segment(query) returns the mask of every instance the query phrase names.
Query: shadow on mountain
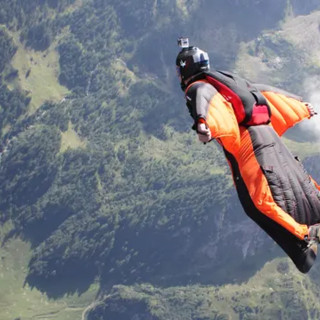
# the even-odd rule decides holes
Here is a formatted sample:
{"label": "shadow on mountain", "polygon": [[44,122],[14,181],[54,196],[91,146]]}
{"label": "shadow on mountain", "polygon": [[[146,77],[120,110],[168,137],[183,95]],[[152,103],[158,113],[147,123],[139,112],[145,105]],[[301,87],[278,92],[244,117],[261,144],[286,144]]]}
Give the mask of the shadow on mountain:
{"label": "shadow on mountain", "polygon": [[67,294],[76,294],[80,295],[88,290],[90,286],[94,281],[96,274],[96,270],[92,266],[90,262],[89,263],[83,260],[79,259],[72,261],[68,261],[64,264],[63,269],[63,273],[57,274],[55,270],[52,270],[51,272],[41,276],[29,273],[25,280],[25,284],[27,284],[32,288],[36,288],[42,292],[45,292],[48,297],[55,299],[60,298]]}
{"label": "shadow on mountain", "polygon": [[63,222],[74,213],[70,209],[62,206],[52,205],[47,205],[44,211],[44,215],[42,219],[34,219],[33,221],[29,221],[25,225],[23,232],[23,238],[31,243],[32,247],[35,248],[44,241],[49,238],[52,233],[56,231]]}

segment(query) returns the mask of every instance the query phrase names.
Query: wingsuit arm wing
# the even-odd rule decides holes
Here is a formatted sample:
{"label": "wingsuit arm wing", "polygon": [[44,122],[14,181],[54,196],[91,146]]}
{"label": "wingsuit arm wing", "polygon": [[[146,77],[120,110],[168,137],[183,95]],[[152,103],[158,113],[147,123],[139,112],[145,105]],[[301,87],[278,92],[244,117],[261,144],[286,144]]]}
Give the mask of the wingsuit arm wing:
{"label": "wingsuit arm wing", "polygon": [[200,118],[204,119],[211,132],[211,137],[218,140],[218,142],[223,142],[224,147],[228,150],[239,146],[240,142],[240,138],[239,127],[232,107],[230,103],[226,101],[224,97],[211,85],[203,81],[198,81],[190,85],[186,90],[186,96],[187,104],[190,114],[195,122],[193,129],[196,129],[196,125]]}
{"label": "wingsuit arm wing", "polygon": [[259,84],[255,84],[255,87],[264,95],[268,102],[270,106],[271,110],[271,124],[275,130],[280,136],[286,132],[286,130],[292,127],[296,124],[303,120],[311,117],[310,111],[306,103],[304,103],[301,97],[277,88],[270,86]]}

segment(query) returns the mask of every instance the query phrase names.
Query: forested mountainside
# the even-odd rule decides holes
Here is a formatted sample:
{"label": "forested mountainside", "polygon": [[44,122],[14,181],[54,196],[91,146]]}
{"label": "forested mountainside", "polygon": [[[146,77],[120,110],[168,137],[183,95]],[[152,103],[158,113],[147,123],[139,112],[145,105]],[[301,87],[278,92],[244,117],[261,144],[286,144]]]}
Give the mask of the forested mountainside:
{"label": "forested mountainside", "polygon": [[[176,38],[187,34],[193,43],[208,50],[213,68],[233,70],[256,81],[265,81],[306,96],[310,93],[306,81],[319,75],[319,59],[318,52],[320,4],[316,1],[281,0],[197,1],[142,0],[132,1],[97,0],[0,0],[0,115],[1,141],[0,174],[0,214],[2,225],[0,236],[4,250],[0,266],[4,274],[18,238],[31,245],[25,258],[29,264],[22,269],[25,286],[41,291],[52,299],[64,299],[65,295],[76,293],[85,296],[93,283],[98,286],[96,302],[81,314],[89,319],[152,319],[208,319],[268,319],[262,313],[273,319],[274,294],[263,294],[270,304],[270,309],[257,308],[263,299],[251,301],[250,287],[244,285],[269,261],[283,254],[243,213],[233,189],[230,173],[220,149],[213,143],[205,147],[197,143],[175,74]],[[294,319],[294,314],[318,314],[318,309],[311,303],[298,303],[317,296],[317,265],[310,277],[298,277],[290,262],[285,259],[271,263],[272,267],[261,270],[260,290],[268,289],[270,274],[276,270],[280,280],[285,278],[288,284],[283,307],[292,300],[300,280],[305,289],[294,308],[283,314],[283,319]],[[319,178],[318,150],[315,143],[300,143],[288,140],[291,149],[302,157],[313,174]],[[203,307],[213,296],[220,301],[220,292],[225,302],[232,298],[231,311],[222,312],[224,303],[210,308]],[[22,311],[9,311],[2,317],[24,317],[23,303],[18,300]],[[228,296],[229,284],[244,294],[239,297]],[[182,302],[179,297],[181,290],[190,293]]]}

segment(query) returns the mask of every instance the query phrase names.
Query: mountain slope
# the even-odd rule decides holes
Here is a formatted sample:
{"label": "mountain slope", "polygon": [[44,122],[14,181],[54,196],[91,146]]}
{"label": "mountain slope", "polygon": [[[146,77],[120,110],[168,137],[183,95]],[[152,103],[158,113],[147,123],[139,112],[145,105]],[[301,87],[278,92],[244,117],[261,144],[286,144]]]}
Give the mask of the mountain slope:
{"label": "mountain slope", "polygon": [[100,305],[93,309],[88,319],[92,320],[101,319],[124,319],[181,320],[190,320],[195,319],[199,320],[254,319],[261,319],[265,320],[278,319],[298,320],[303,319],[319,319],[320,311],[318,301],[318,293],[319,287],[313,284],[310,279],[298,273],[286,259],[277,259],[265,265],[265,266],[247,282],[240,285],[227,285],[219,287],[214,287],[194,285],[185,287],[157,288],[149,284],[137,285],[131,287],[125,286],[115,286],[109,297],[104,300],[104,305]]}
{"label": "mountain slope", "polygon": [[[282,84],[287,89],[294,88],[297,79],[307,77],[303,65],[308,65],[307,71],[319,69],[313,62],[317,57],[313,53],[297,51],[298,43],[286,36],[296,21],[309,19],[313,29],[316,13],[289,21],[270,38],[270,32],[260,34],[263,42],[256,38],[265,27],[274,28],[286,14],[288,1],[277,1],[276,8],[262,1],[213,1],[131,1],[126,2],[95,0],[72,1],[48,0],[28,3],[2,1],[0,45],[5,53],[1,59],[1,129],[0,204],[1,220],[11,222],[13,226],[3,243],[16,236],[30,242],[31,251],[26,282],[53,298],[87,290],[94,281],[99,281],[101,295],[108,294],[113,285],[149,282],[166,287],[195,283],[210,284],[241,283],[248,280],[270,259],[282,254],[263,232],[245,217],[234,192],[229,170],[219,147],[213,143],[208,146],[197,144],[174,71],[176,37],[182,33],[190,34],[193,40],[209,50],[214,66],[234,68],[247,75],[240,67],[252,61],[263,66],[264,74],[274,84]],[[291,1],[293,11],[307,13],[319,6],[313,2],[302,8]],[[308,145],[294,143],[303,157],[316,153]],[[289,61],[285,66],[273,65],[269,62],[280,54]],[[302,57],[303,64],[299,63],[295,77],[287,78],[294,63]],[[261,20],[260,8],[268,11],[272,19]],[[225,15],[231,9],[235,18],[226,23]],[[253,19],[248,26],[239,13]],[[256,56],[252,49],[260,41]],[[201,25],[205,32],[196,34]],[[256,23],[256,29],[252,29],[251,23]],[[253,69],[246,68],[249,76]],[[269,70],[278,77],[273,79]],[[262,61],[266,55],[270,61]]]}

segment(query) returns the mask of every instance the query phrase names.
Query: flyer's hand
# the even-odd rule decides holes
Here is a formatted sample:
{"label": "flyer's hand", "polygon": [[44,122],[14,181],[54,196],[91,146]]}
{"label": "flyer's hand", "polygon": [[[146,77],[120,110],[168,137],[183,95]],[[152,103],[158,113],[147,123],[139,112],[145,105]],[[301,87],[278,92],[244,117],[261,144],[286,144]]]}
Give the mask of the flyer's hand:
{"label": "flyer's hand", "polygon": [[309,231],[307,238],[308,241],[314,241],[318,243],[320,242],[320,224],[310,225],[308,232]]}
{"label": "flyer's hand", "polygon": [[206,143],[210,141],[212,139],[210,130],[206,124],[207,123],[199,122],[197,126],[197,131],[198,137],[201,142]]}
{"label": "flyer's hand", "polygon": [[310,116],[310,118],[315,115],[318,113],[316,112],[314,107],[311,103],[307,102],[305,102],[305,104],[309,112]]}

